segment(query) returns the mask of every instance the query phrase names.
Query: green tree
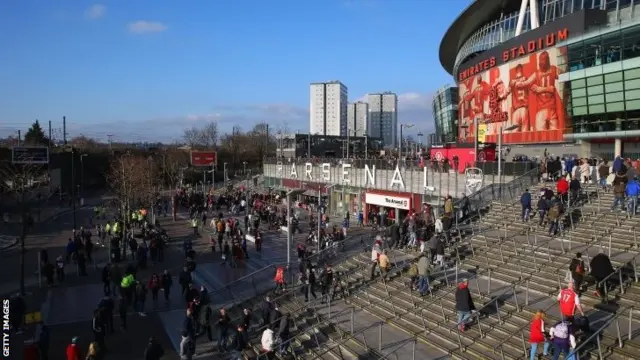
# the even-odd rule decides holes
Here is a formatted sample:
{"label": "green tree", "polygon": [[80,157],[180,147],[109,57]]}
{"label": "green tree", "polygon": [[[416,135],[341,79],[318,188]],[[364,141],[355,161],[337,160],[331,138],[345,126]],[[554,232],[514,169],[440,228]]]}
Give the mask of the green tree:
{"label": "green tree", "polygon": [[38,120],[37,119],[27,131],[24,137],[24,142],[29,145],[38,145],[47,146],[49,141],[42,128]]}

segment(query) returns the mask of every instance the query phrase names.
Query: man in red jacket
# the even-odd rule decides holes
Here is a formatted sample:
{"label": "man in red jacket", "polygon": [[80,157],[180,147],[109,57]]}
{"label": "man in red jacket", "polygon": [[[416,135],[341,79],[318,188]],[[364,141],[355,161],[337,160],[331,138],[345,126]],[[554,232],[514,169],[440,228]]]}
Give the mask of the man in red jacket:
{"label": "man in red jacket", "polygon": [[561,199],[563,203],[566,203],[568,199],[569,182],[563,177],[561,177],[557,182],[557,194],[560,199]]}
{"label": "man in red jacket", "polygon": [[74,337],[71,342],[72,343],[68,345],[66,349],[66,356],[67,360],[81,360],[80,352],[78,347],[77,345],[78,341],[78,337]]}

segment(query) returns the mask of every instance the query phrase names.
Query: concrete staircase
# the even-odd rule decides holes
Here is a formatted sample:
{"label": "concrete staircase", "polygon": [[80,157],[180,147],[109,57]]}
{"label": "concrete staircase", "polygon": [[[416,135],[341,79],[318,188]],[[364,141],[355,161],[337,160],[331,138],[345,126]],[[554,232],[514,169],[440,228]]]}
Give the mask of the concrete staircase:
{"label": "concrete staircase", "polygon": [[[280,306],[281,311],[290,313],[294,324],[290,348],[298,359],[381,359],[395,356],[399,359],[448,357],[458,359],[527,359],[530,320],[538,309],[546,312],[548,325],[554,324],[560,318],[555,298],[563,285],[570,260],[580,251],[586,263],[599,252],[608,253],[617,271],[613,277],[618,286],[609,294],[609,303],[604,304],[593,294],[593,284],[580,297],[594,330],[603,328],[602,333],[580,348],[581,358],[631,359],[637,357],[640,341],[636,336],[640,327],[634,307],[640,299],[636,262],[639,252],[636,232],[640,223],[640,216],[628,218],[624,213],[609,211],[613,198],[611,193],[603,193],[591,185],[584,189],[585,197],[564,216],[564,231],[555,237],[548,236],[546,228],[537,225],[537,217],[524,224],[520,219],[519,201],[492,201],[480,204],[478,214],[472,225],[460,224],[460,233],[456,242],[448,250],[451,267],[433,273],[429,295],[422,297],[410,288],[406,270],[414,255],[395,250],[388,252],[395,267],[388,281],[369,280],[369,253],[358,253],[342,262],[333,264],[335,271],[341,271],[350,293],[348,297],[326,304],[304,303],[300,293],[289,293],[275,300]],[[457,330],[455,306],[455,286],[461,278],[468,278],[478,312],[473,317],[472,325],[465,333]],[[243,307],[259,308],[263,299],[259,296],[231,308],[232,317],[239,316]],[[253,359],[260,354],[259,343],[260,329],[252,329],[253,351],[246,356]],[[538,193],[539,185],[531,188],[533,195]],[[612,315],[626,310],[624,317]]]}

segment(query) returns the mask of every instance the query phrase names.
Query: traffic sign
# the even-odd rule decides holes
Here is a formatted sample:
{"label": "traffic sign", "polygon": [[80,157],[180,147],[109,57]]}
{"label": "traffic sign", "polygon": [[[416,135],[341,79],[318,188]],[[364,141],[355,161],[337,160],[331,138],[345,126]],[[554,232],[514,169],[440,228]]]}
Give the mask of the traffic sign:
{"label": "traffic sign", "polygon": [[49,151],[48,147],[28,146],[16,146],[12,148],[12,163],[17,164],[49,164]]}
{"label": "traffic sign", "polygon": [[197,166],[201,167],[208,166],[215,166],[217,163],[217,153],[214,151],[191,151],[191,162],[192,166]]}

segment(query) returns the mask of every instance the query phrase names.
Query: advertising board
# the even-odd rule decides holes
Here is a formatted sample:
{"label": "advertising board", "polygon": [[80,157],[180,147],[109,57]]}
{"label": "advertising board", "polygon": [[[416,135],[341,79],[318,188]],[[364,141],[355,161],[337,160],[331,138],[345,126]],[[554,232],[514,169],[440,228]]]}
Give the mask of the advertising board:
{"label": "advertising board", "polygon": [[217,153],[214,151],[191,151],[191,165],[196,167],[215,166],[217,162]]}
{"label": "advertising board", "polygon": [[[474,119],[478,120],[479,127],[487,126],[483,133],[483,142],[497,142],[500,128],[514,127],[514,129],[504,133],[503,143],[538,143],[563,141],[564,130],[570,126],[564,101],[567,97],[563,83],[558,78],[562,71],[558,65],[559,58],[566,56],[566,47],[549,47],[469,77],[459,82],[460,103],[459,108],[459,142],[473,142],[474,130]],[[551,37],[559,38],[558,32]]]}

